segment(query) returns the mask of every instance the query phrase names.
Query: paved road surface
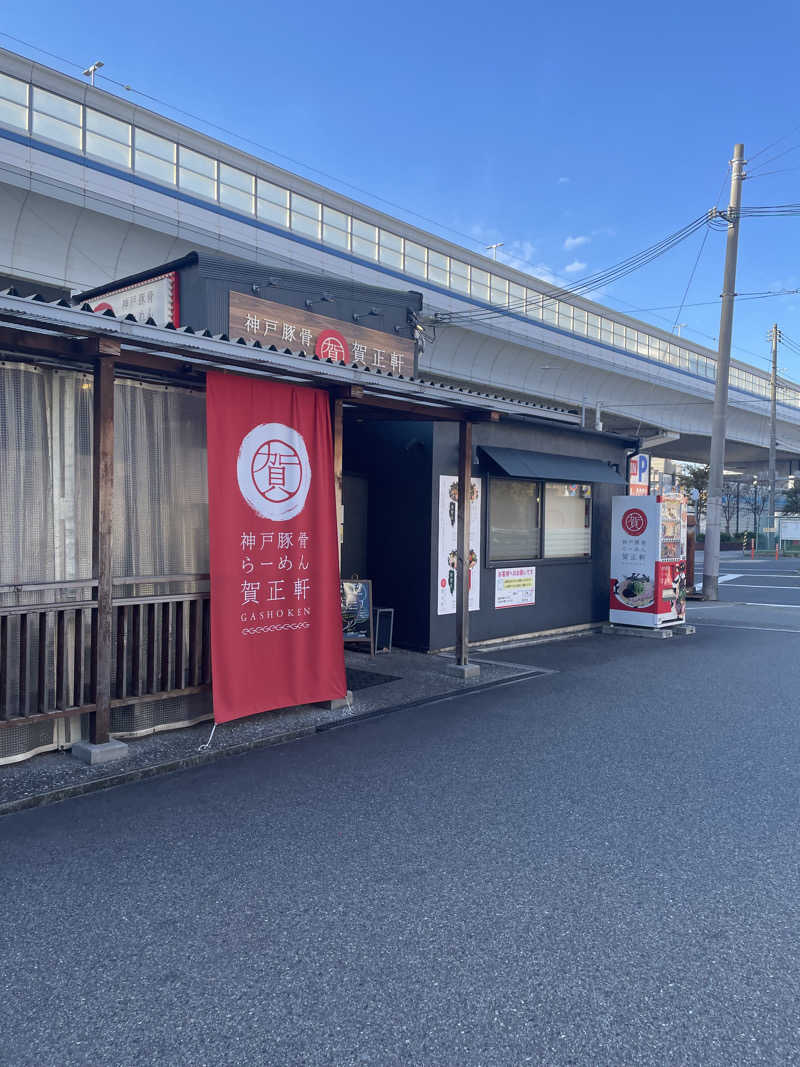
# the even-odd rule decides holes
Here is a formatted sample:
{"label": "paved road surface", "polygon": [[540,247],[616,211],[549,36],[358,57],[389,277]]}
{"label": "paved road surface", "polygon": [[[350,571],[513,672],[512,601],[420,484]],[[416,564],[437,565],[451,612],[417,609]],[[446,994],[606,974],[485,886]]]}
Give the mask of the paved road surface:
{"label": "paved road surface", "polygon": [[800,980],[798,643],[800,608],[743,607],[737,602],[694,609],[696,636],[665,641],[597,636],[506,652],[507,657],[559,671],[527,683],[385,718],[219,764],[0,819],[2,953],[0,957],[2,1060],[3,1065],[354,1065],[480,1065],[787,1064],[800,1062]]}

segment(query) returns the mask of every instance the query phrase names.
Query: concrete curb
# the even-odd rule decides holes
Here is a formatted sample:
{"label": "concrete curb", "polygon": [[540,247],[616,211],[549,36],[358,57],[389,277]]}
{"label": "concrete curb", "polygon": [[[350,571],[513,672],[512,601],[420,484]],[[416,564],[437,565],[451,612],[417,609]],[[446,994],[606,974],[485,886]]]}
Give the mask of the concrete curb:
{"label": "concrete curb", "polygon": [[486,683],[369,711],[356,716],[347,716],[324,723],[292,730],[262,738],[196,753],[181,758],[124,771],[50,791],[0,803],[0,817],[17,812],[46,806],[76,797],[201,766],[229,757],[240,755],[259,749],[277,746],[319,733],[357,724],[401,711],[437,704],[459,697],[496,689],[553,673],[549,670],[531,669],[512,677]]}

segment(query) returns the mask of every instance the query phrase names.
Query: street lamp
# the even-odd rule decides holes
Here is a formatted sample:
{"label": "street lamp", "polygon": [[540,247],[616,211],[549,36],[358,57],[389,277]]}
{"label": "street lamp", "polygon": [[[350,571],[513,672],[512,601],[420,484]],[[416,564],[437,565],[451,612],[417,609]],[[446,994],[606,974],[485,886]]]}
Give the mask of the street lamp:
{"label": "street lamp", "polygon": [[98,60],[86,69],[83,73],[84,76],[90,77],[91,85],[95,86],[95,75],[96,71],[104,66],[103,60]]}

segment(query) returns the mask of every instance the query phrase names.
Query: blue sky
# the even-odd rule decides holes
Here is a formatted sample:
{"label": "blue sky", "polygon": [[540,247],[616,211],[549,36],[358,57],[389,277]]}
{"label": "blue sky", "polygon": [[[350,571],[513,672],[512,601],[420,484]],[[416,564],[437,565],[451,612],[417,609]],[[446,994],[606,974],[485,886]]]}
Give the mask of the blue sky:
{"label": "blue sky", "polygon": [[[749,206],[800,201],[800,118],[796,73],[800,10],[787,3],[677,2],[670,5],[477,3],[325,4],[166,3],[147,0],[124,6],[44,1],[5,13],[3,31],[72,62],[60,62],[0,34],[0,44],[73,74],[100,57],[107,76],[261,144],[241,147],[474,249],[503,240],[500,256],[541,276],[570,280],[609,266],[686,224],[728,194],[727,171],[734,143],[742,140],[754,176],[745,182],[742,201]],[[709,232],[683,311],[678,311],[704,234],[699,232],[663,259],[593,297],[669,329],[678,318],[684,335],[716,348],[720,305],[689,306],[720,297],[725,234]],[[800,287],[797,253],[800,217],[742,221],[737,289],[740,293]],[[800,342],[800,295],[736,303],[733,355],[765,367],[769,351],[765,335],[773,321]],[[98,84],[228,140],[240,142],[99,78]],[[800,380],[800,358],[783,348],[780,362],[794,380]]]}

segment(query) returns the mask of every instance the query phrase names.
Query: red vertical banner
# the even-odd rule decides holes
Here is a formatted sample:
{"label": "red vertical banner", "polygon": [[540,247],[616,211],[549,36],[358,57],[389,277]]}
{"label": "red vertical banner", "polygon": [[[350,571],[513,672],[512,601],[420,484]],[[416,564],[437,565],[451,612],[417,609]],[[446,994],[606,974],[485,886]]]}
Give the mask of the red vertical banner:
{"label": "red vertical banner", "polygon": [[346,688],[339,587],[338,542],[328,395],[322,391],[218,372],[207,373],[207,415],[213,698],[215,722],[223,722],[273,709],[346,696]]}

